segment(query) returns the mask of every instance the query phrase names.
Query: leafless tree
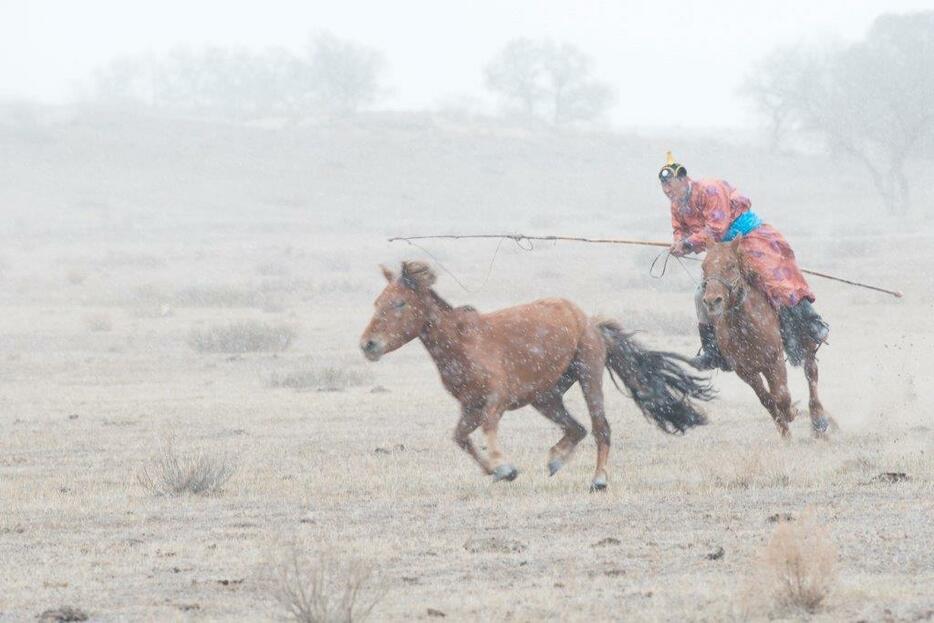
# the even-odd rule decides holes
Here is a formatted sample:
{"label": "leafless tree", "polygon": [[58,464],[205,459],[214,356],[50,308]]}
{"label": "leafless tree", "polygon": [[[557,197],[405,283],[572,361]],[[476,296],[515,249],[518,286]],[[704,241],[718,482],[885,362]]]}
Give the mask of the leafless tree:
{"label": "leafless tree", "polygon": [[592,121],[605,113],[615,100],[615,94],[610,86],[591,77],[593,60],[575,46],[546,39],[537,41],[520,37],[510,42],[485,66],[485,78],[487,87],[501,97],[507,105],[516,108],[529,118],[540,118],[557,126],[578,121]]}
{"label": "leafless tree", "polygon": [[746,93],[760,111],[770,118],[774,137],[791,128],[820,137],[833,154],[856,161],[866,170],[888,211],[899,216],[910,210],[910,184],[905,168],[911,160],[930,153],[934,140],[934,31],[934,11],[902,15],[883,15],[874,22],[864,40],[838,49],[821,51],[813,49],[776,51],[759,65],[747,81]]}

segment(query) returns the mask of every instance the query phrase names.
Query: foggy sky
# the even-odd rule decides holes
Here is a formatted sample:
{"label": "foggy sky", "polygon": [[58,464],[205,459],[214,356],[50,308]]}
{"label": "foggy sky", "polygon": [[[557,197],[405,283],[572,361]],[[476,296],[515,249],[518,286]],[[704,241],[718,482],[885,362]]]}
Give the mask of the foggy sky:
{"label": "foggy sky", "polygon": [[444,101],[473,102],[480,110],[493,105],[490,96],[484,93],[481,66],[506,42],[515,36],[550,37],[575,43],[595,58],[597,75],[617,88],[620,100],[610,116],[615,124],[625,126],[728,126],[749,123],[748,113],[735,91],[751,63],[776,45],[825,39],[856,40],[879,13],[934,9],[934,0],[778,1],[711,0],[689,3],[570,1],[545,0],[453,2],[426,0],[312,2],[297,0],[258,2],[189,1],[131,2],[124,0],[0,0],[0,97],[34,98],[53,103],[73,98],[93,68],[122,53],[163,53],[176,46],[241,45],[256,49],[278,45],[302,52],[311,32],[324,31],[378,48],[389,62],[385,82],[392,90],[383,107],[398,109],[435,107]]}

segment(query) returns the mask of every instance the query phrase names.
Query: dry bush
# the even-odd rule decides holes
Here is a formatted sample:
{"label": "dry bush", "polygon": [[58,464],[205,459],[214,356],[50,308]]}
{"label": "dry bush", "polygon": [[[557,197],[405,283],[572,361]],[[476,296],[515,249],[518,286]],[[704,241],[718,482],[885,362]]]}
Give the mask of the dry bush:
{"label": "dry bush", "polygon": [[94,314],[89,314],[84,317],[84,324],[87,329],[92,332],[108,332],[112,330],[113,326],[112,320],[108,315],[101,313]]}
{"label": "dry bush", "polygon": [[375,580],[373,566],[358,560],[342,560],[332,553],[324,553],[310,558],[298,545],[293,545],[277,567],[277,582],[274,592],[275,597],[293,619],[302,623],[353,623],[366,620],[384,593]]}
{"label": "dry bush", "polygon": [[85,271],[75,268],[70,268],[66,273],[66,280],[72,285],[81,285],[86,280],[88,275]]}
{"label": "dry bush", "polygon": [[293,327],[285,324],[271,324],[250,320],[234,322],[224,325],[217,325],[203,329],[193,328],[186,341],[194,350],[204,353],[280,352],[286,350],[296,338],[297,332]]}
{"label": "dry bush", "polygon": [[363,371],[344,368],[330,367],[310,368],[286,372],[273,372],[269,379],[269,386],[275,388],[287,388],[299,390],[312,389],[322,391],[341,391],[351,387],[363,385],[369,381],[370,376]]}
{"label": "dry bush", "polygon": [[816,520],[812,511],[806,510],[798,521],[786,521],[779,523],[761,554],[758,568],[750,576],[755,579],[749,590],[770,598],[772,610],[814,613],[822,608],[836,581],[837,550],[831,539],[829,531]]}
{"label": "dry bush", "polygon": [[784,487],[790,484],[791,480],[787,467],[780,453],[762,448],[746,450],[736,450],[730,457],[711,466],[711,470],[708,476],[712,481],[713,485],[730,489],[746,489],[764,487]]}
{"label": "dry bush", "polygon": [[255,291],[232,285],[201,285],[185,287],[177,291],[174,298],[175,302],[178,306],[197,307],[220,307],[224,308],[237,307],[255,307],[262,303],[262,297]]}
{"label": "dry bush", "polygon": [[175,450],[174,443],[170,440],[164,443],[159,454],[152,459],[151,463],[140,471],[137,478],[140,485],[157,495],[181,495],[186,494],[207,495],[219,492],[236,471],[236,466],[224,455],[211,455],[202,450],[197,450],[181,454]]}
{"label": "dry bush", "polygon": [[287,265],[279,261],[269,260],[257,264],[256,269],[258,275],[270,277],[279,277],[288,275],[289,269]]}
{"label": "dry bush", "polygon": [[110,251],[100,260],[99,265],[112,268],[159,268],[165,266],[166,262],[164,258],[156,255],[139,252]]}
{"label": "dry bush", "polygon": [[319,294],[345,294],[361,292],[367,289],[362,282],[345,279],[332,279],[317,283],[314,287],[314,291]]}

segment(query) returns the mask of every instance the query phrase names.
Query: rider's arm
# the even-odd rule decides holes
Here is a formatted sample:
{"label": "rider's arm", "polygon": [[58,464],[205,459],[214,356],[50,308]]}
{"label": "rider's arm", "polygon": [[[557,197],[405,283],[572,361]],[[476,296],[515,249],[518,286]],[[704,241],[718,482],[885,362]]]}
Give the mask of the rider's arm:
{"label": "rider's arm", "polygon": [[704,225],[703,229],[694,233],[684,241],[690,247],[690,251],[699,252],[705,250],[707,238],[718,241],[722,239],[731,222],[731,207],[729,195],[721,184],[709,184],[704,187],[703,191],[701,211],[704,217]]}

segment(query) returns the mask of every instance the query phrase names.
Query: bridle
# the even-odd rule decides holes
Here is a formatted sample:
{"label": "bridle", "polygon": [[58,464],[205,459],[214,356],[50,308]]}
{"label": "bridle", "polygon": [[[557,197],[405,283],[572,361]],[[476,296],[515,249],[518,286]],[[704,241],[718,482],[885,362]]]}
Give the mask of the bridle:
{"label": "bridle", "polygon": [[[724,312],[729,312],[734,310],[745,302],[747,295],[747,288],[742,276],[737,277],[733,282],[728,282],[717,274],[704,278],[701,284],[705,291],[709,281],[716,281],[721,284],[727,289],[728,299],[728,305],[724,307]],[[734,292],[739,291],[739,297],[734,296]]]}

